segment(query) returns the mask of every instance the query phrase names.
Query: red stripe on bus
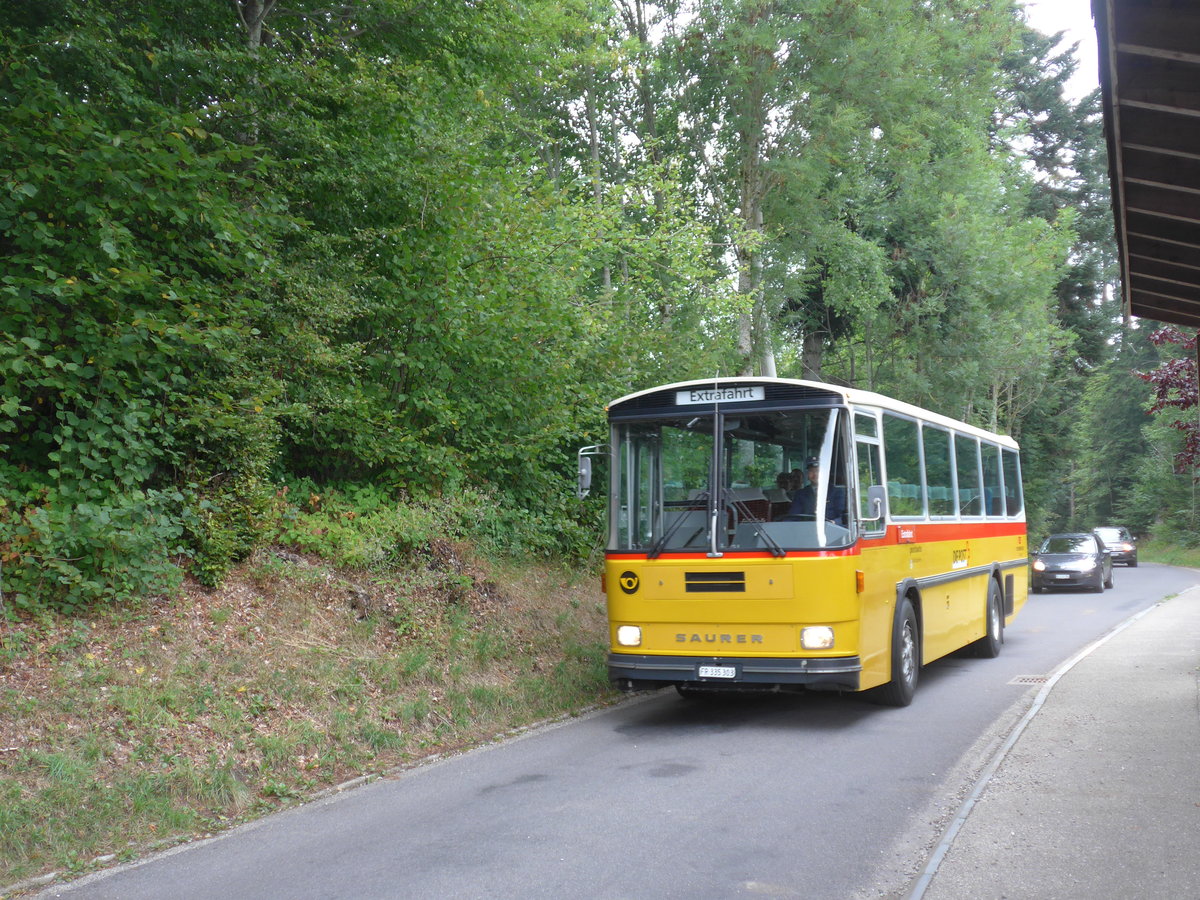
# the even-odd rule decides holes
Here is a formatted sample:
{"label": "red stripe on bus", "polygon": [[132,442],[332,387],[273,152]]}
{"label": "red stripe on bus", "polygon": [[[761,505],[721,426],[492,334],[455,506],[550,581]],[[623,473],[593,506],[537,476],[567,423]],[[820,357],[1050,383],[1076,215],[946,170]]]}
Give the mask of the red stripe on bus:
{"label": "red stripe on bus", "polygon": [[1023,522],[926,522],[893,524],[888,526],[886,534],[879,538],[864,538],[863,542],[873,545],[897,543],[916,543],[1025,535],[1027,523]]}

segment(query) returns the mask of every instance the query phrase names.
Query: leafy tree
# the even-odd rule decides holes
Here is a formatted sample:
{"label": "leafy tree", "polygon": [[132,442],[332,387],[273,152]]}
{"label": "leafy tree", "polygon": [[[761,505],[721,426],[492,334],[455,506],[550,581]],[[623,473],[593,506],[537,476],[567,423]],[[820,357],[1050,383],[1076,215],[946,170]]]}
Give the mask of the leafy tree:
{"label": "leafy tree", "polygon": [[1140,534],[1161,532],[1167,542],[1188,547],[1200,546],[1200,484],[1190,470],[1178,471],[1172,460],[1185,440],[1180,432],[1161,419],[1150,422],[1143,430],[1146,452],[1136,463],[1132,488],[1125,504],[1125,515],[1131,529]]}
{"label": "leafy tree", "polygon": [[[668,339],[719,348],[695,296],[721,297],[706,267],[709,237],[662,169],[648,168],[594,191],[582,175],[546,177],[528,137],[547,127],[516,102],[530,85],[559,79],[559,35],[586,32],[589,12],[583,5],[374,2],[332,10],[312,3],[160,4],[138,7],[56,0],[9,10],[0,91],[6,103],[3,219],[8,266],[0,279],[4,364],[0,436],[9,436],[0,538],[6,588],[23,604],[77,605],[168,587],[185,553],[193,572],[211,583],[258,541],[279,479],[370,480],[400,491],[434,494],[471,482],[514,508],[567,517],[569,448],[599,427],[604,401],[653,372],[679,371],[686,363],[657,351]],[[601,290],[594,274],[617,261],[622,277]],[[664,304],[687,311],[665,320]]]}
{"label": "leafy tree", "polygon": [[[855,286],[872,267],[850,263],[857,242],[837,210],[837,190],[831,198],[824,189],[837,183],[840,158],[852,158],[854,145],[866,135],[871,124],[861,105],[894,88],[879,73],[894,71],[892,55],[898,44],[880,39],[883,11],[875,4],[807,3],[714,0],[697,4],[688,26],[664,48],[675,74],[673,119],[681,125],[676,139],[687,149],[697,182],[710,202],[713,218],[726,228],[743,304],[737,331],[738,370],[774,373],[774,351],[771,333],[784,296],[767,290],[770,269],[787,295],[812,279],[811,271],[822,271],[830,298],[856,297]],[[775,245],[776,233],[791,238]]]}
{"label": "leafy tree", "polygon": [[1006,60],[1005,116],[999,118],[995,134],[1018,153],[1033,176],[1025,195],[1028,212],[1050,221],[1071,209],[1074,239],[1055,292],[1054,316],[1074,340],[1051,359],[1044,378],[1039,382],[1040,400],[1027,416],[1022,430],[1031,521],[1058,529],[1089,526],[1099,520],[1096,504],[1106,480],[1105,463],[1088,451],[1095,442],[1132,447],[1141,443],[1137,412],[1112,417],[1122,436],[1102,424],[1103,404],[1141,395],[1128,384],[1128,369],[1136,355],[1129,348],[1140,343],[1138,332],[1122,330],[1113,287],[1116,275],[1106,153],[1098,92],[1075,102],[1064,96],[1063,86],[1078,64],[1074,48],[1056,51],[1062,35],[1046,36],[1024,27],[1020,46]]}
{"label": "leafy tree", "polygon": [[269,465],[277,430],[265,405],[279,387],[244,355],[260,287],[270,271],[272,241],[289,226],[277,202],[255,184],[246,151],[204,128],[197,114],[168,107],[140,84],[153,78],[155,57],[102,13],[67,3],[18,9],[3,42],[0,96],[5,104],[0,243],[7,264],[0,278],[0,371],[3,378],[0,433],[11,436],[3,448],[5,570],[27,573],[15,594],[17,605],[57,598],[79,603],[169,584],[175,570],[170,561],[186,519],[176,473],[187,470],[254,479]]}
{"label": "leafy tree", "polygon": [[1074,492],[1075,514],[1068,528],[1090,528],[1112,522],[1124,524],[1138,531],[1144,531],[1150,524],[1132,498],[1138,469],[1149,449],[1145,434],[1148,419],[1149,389],[1136,373],[1158,357],[1144,330],[1127,331],[1109,361],[1087,379],[1084,395],[1074,410],[1075,426],[1072,430],[1076,476],[1069,482]]}
{"label": "leafy tree", "polygon": [[[1151,385],[1154,398],[1149,412],[1156,414],[1171,409],[1182,412],[1196,408],[1198,401],[1196,355],[1197,335],[1187,335],[1172,326],[1165,326],[1152,333],[1150,340],[1156,346],[1177,345],[1186,355],[1165,360],[1158,368],[1150,372],[1139,373],[1139,377]],[[1175,420],[1169,424],[1183,435],[1183,444],[1174,457],[1176,472],[1193,471],[1200,467],[1200,423],[1192,418]]]}

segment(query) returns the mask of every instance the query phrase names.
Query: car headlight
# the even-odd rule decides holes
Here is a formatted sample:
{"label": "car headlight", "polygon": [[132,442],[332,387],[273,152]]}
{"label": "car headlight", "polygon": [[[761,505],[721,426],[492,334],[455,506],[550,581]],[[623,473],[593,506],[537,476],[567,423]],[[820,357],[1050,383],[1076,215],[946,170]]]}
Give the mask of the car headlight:
{"label": "car headlight", "polygon": [[1045,563],[1040,559],[1036,559],[1032,564],[1033,571],[1042,572],[1046,569]]}
{"label": "car headlight", "polygon": [[632,625],[622,625],[617,628],[616,635],[617,642],[620,646],[635,647],[640,646],[642,639],[641,627]]}
{"label": "car headlight", "polygon": [[1095,569],[1097,565],[1097,561],[1093,559],[1084,559],[1068,564],[1063,567],[1083,573],[1089,572]]}
{"label": "car headlight", "polygon": [[834,645],[834,631],[832,627],[826,626],[811,626],[802,628],[801,633],[801,645],[803,649],[812,650],[824,650],[831,649]]}

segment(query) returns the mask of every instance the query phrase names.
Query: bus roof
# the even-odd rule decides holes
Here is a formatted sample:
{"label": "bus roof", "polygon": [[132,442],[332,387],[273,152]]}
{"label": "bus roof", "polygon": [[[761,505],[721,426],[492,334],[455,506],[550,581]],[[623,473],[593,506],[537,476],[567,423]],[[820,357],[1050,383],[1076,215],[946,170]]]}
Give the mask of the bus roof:
{"label": "bus roof", "polygon": [[1015,449],[1018,443],[1010,437],[991,432],[987,430],[875,392],[808,380],[752,376],[733,376],[713,379],[702,379],[656,386],[629,394],[612,401],[608,406],[609,410],[648,395],[665,391],[745,385],[760,385],[777,384],[813,389],[837,395],[844,404],[878,407],[979,437],[985,438]]}

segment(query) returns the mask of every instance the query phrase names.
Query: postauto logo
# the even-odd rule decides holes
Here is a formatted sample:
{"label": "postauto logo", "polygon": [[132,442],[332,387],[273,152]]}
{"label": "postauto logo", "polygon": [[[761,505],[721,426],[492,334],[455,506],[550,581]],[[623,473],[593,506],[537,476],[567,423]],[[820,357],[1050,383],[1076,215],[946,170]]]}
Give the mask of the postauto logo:
{"label": "postauto logo", "polygon": [[640,580],[638,575],[634,572],[626,570],[619,577],[618,582],[622,591],[627,594],[632,594],[636,593],[640,585]]}

